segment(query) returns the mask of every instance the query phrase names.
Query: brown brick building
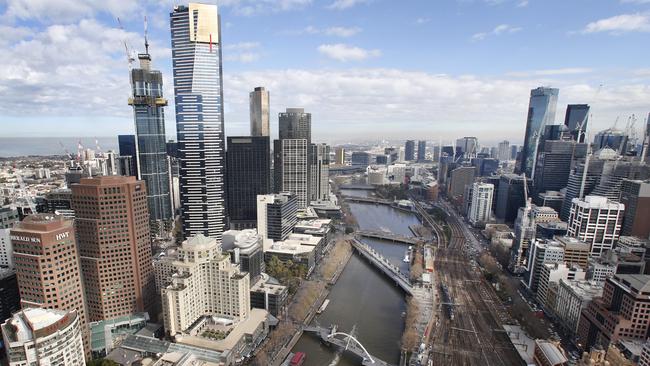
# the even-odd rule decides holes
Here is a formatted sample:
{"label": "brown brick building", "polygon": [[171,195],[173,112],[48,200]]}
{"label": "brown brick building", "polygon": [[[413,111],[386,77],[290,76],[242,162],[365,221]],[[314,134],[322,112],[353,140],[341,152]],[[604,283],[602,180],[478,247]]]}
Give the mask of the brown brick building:
{"label": "brown brick building", "polygon": [[14,250],[15,267],[22,307],[38,307],[55,309],[65,311],[77,310],[84,333],[84,345],[89,355],[89,339],[88,318],[84,300],[85,296],[80,271],[79,257],[73,223],[62,216],[51,214],[38,214],[27,216],[22,222],[16,223],[11,232],[11,239]]}
{"label": "brown brick building", "polygon": [[615,343],[621,338],[645,340],[650,334],[650,275],[628,274],[618,274],[606,280],[602,297],[594,300],[582,311],[578,327],[578,340],[582,348],[588,350],[597,343],[605,348],[611,343]]}
{"label": "brown brick building", "polygon": [[82,179],[80,183],[72,186],[72,202],[76,215],[76,230],[81,260],[81,268],[84,282],[89,321],[99,321],[150,310],[155,301],[155,287],[152,263],[146,188],[144,181],[137,181],[135,177],[109,176]]}

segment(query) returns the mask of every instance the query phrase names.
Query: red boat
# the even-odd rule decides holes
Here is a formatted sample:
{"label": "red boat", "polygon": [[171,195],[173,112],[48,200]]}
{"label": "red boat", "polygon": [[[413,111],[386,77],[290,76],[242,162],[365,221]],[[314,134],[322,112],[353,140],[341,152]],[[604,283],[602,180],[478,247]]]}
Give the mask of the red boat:
{"label": "red boat", "polygon": [[303,364],[306,356],[306,354],[302,352],[296,352],[296,353],[292,358],[290,362],[290,366],[299,366]]}

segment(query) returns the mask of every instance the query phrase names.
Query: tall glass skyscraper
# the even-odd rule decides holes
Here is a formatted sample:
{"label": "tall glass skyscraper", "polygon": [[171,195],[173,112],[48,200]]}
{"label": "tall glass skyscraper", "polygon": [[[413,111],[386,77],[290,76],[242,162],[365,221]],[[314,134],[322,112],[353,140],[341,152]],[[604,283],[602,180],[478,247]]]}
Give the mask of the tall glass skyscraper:
{"label": "tall glass skyscraper", "polygon": [[[564,124],[569,130],[570,133],[576,141],[583,143],[587,130],[588,116],[590,108],[588,104],[570,104],[567,106]],[[578,135],[580,131],[580,137]]]}
{"label": "tall glass skyscraper", "polygon": [[172,52],[179,161],[180,191],[184,236],[189,237],[200,233],[220,240],[225,226],[225,183],[224,174],[225,158],[223,104],[222,62],[219,18],[216,5],[190,3],[188,6],[177,6],[170,15]]}
{"label": "tall glass skyscraper", "polygon": [[553,88],[540,87],[531,90],[525,137],[522,153],[520,171],[525,174],[530,178],[535,164],[537,148],[536,147],[538,139],[544,131],[545,126],[554,124],[559,89]]}
{"label": "tall glass skyscraper", "polygon": [[162,74],[156,70],[150,70],[151,58],[148,52],[138,55],[141,67],[131,70],[132,96],[129,100],[129,104],[133,105],[136,137],[136,149],[138,178],[145,181],[147,189],[147,197],[150,219],[152,221],[170,221],[173,217],[170,192],[169,172],[167,159],[164,114],[164,108],[167,104],[167,100],[163,98],[163,85]]}

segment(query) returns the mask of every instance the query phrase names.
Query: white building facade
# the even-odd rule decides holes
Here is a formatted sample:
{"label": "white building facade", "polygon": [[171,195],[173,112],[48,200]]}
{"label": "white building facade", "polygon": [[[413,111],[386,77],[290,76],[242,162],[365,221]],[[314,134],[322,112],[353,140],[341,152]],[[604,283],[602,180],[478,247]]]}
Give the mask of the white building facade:
{"label": "white building facade", "polygon": [[490,221],[491,215],[491,210],[494,192],[494,184],[475,182],[472,189],[472,197],[469,212],[469,220],[471,224],[475,226],[481,223],[486,223]]}
{"label": "white building facade", "polygon": [[570,212],[568,230],[567,234],[591,245],[591,257],[599,256],[605,250],[612,249],[619,237],[623,220],[625,208],[623,204],[609,200],[605,197],[595,196],[588,196],[583,199],[573,198]]}

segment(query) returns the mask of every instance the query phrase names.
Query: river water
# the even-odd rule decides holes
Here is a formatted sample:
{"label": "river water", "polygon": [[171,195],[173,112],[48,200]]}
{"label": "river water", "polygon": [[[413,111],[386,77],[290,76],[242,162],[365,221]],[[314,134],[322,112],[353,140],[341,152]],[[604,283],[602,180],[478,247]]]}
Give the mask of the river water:
{"label": "river water", "polygon": [[[398,364],[400,339],[404,327],[402,314],[405,310],[404,293],[366,261],[354,254],[351,258],[329,295],[330,302],[326,310],[315,318],[314,322],[325,327],[335,323],[341,331],[348,333],[354,331],[355,336],[372,355],[392,364]],[[420,223],[414,215],[381,205],[350,203],[350,209],[362,230],[386,230],[398,234],[412,236],[408,225]],[[335,365],[346,366],[359,365],[361,361],[353,356],[338,354],[335,349],[325,346],[312,335],[304,334],[291,352],[304,351],[307,355],[304,366],[320,366]],[[408,246],[374,239],[363,239],[366,243],[372,246],[387,258],[401,268],[404,273],[408,272],[408,265],[402,261]]]}

